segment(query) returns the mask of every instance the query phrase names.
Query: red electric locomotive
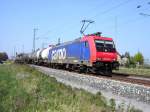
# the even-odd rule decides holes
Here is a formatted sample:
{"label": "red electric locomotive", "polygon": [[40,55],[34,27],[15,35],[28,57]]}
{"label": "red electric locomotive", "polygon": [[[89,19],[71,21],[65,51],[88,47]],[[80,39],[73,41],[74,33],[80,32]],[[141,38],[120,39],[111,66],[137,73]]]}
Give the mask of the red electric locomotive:
{"label": "red electric locomotive", "polygon": [[83,36],[83,39],[82,37],[81,41],[88,42],[90,51],[90,63],[92,67],[93,70],[94,68],[94,71],[99,72],[107,72],[111,73],[113,69],[117,69],[119,68],[119,64],[117,60],[117,53],[114,42],[112,38],[109,38],[101,36],[101,32],[98,32],[96,33]]}

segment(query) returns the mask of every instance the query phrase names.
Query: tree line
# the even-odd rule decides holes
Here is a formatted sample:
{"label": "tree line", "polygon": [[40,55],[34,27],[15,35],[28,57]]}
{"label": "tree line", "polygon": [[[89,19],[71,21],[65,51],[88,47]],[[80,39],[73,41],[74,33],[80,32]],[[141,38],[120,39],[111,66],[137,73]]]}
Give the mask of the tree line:
{"label": "tree line", "polygon": [[134,56],[131,56],[129,52],[125,52],[125,54],[121,56],[127,58],[126,63],[125,61],[125,66],[128,67],[132,67],[143,66],[144,64],[144,57],[142,53],[141,52],[137,52]]}

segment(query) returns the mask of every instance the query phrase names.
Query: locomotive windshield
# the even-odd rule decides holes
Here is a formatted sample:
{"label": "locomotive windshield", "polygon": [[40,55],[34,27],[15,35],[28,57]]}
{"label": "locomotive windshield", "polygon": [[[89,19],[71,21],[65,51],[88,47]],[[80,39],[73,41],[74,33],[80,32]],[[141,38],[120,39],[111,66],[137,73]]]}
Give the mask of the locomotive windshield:
{"label": "locomotive windshield", "polygon": [[115,46],[113,41],[99,40],[95,40],[95,42],[96,48],[98,52],[115,52],[116,50],[115,51]]}

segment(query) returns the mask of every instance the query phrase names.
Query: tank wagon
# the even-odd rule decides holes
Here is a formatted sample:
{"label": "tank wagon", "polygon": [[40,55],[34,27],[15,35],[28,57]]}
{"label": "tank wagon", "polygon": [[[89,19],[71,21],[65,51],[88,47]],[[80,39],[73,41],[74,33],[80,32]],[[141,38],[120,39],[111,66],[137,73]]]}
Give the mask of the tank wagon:
{"label": "tank wagon", "polygon": [[118,69],[119,65],[118,61],[117,60],[117,54],[116,50],[115,45],[112,38],[102,37],[100,32],[97,33],[88,35],[86,35],[81,38],[76,39],[76,40],[64,43],[61,44],[56,46],[49,50],[48,63],[49,61],[50,66],[55,67],[66,68],[72,70],[78,70],[82,72],[93,72],[98,73],[105,72],[109,72],[111,73],[113,69]]}
{"label": "tank wagon", "polygon": [[31,53],[31,56],[29,58],[30,61],[27,63],[30,63],[40,65],[45,65],[43,64],[47,65],[48,63],[48,59],[49,51],[52,47],[53,46],[49,46],[48,48],[41,49],[37,49],[35,52]]}
{"label": "tank wagon", "polygon": [[49,63],[49,62],[48,58],[50,49],[52,49],[52,46],[48,46],[50,47],[44,49],[40,52],[40,56],[39,63],[41,65],[48,65]]}

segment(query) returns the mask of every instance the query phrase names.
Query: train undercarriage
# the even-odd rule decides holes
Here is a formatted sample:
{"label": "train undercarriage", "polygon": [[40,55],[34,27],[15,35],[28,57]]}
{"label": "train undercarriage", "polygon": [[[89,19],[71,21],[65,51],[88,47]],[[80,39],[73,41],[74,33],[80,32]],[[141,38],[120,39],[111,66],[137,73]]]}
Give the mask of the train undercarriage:
{"label": "train undercarriage", "polygon": [[[93,63],[92,66],[88,66],[84,64],[77,64],[61,63],[51,63],[47,61],[49,60],[31,60],[33,59],[26,61],[24,59],[25,63],[29,64],[33,64],[41,66],[46,66],[51,68],[60,69],[71,71],[73,71],[81,73],[91,73],[99,75],[103,75],[110,76],[112,75],[112,70],[116,70],[119,69],[119,64],[116,60],[116,62],[109,63],[111,62],[102,62],[98,61]],[[22,61],[19,62],[18,60],[17,63],[22,63]]]}
{"label": "train undercarriage", "polygon": [[117,69],[119,69],[119,65],[118,62],[114,62],[110,63],[111,62],[104,62],[106,63],[102,62],[97,62],[93,63],[93,66],[88,66],[81,64],[75,64],[59,63],[48,63],[45,61],[46,62],[40,61],[39,61],[35,63],[35,61],[31,61],[33,62],[28,64],[35,64],[41,66],[45,66],[56,69],[62,69],[70,71],[73,71],[81,73],[93,73],[99,75],[104,75],[111,76],[112,74],[112,70]]}

